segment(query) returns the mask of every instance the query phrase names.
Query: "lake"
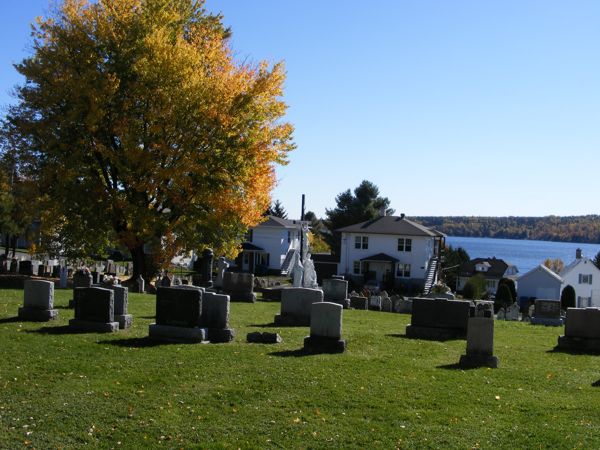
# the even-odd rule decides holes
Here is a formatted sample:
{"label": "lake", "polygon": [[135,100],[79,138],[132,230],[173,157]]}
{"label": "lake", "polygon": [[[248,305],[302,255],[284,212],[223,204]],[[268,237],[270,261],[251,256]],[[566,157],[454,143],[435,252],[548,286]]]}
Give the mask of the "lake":
{"label": "lake", "polygon": [[575,259],[576,248],[581,248],[584,256],[593,259],[600,250],[600,244],[571,243],[529,240],[499,239],[485,238],[461,237],[447,236],[446,243],[454,248],[461,247],[465,249],[471,258],[487,258],[496,257],[516,266],[521,276],[541,263],[547,258],[560,259],[567,265]]}

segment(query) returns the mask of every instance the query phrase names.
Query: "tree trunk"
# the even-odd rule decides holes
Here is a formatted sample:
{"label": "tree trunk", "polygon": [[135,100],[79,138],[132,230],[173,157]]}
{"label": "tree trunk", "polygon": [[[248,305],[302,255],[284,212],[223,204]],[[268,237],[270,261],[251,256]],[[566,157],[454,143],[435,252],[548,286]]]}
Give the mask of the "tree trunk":
{"label": "tree trunk", "polygon": [[147,272],[147,268],[145,256],[144,251],[144,244],[129,248],[132,256],[133,266],[133,272],[131,276],[131,280],[137,280],[138,276],[141,275],[148,284],[149,280],[149,275]]}
{"label": "tree trunk", "polygon": [[10,236],[7,232],[4,236],[4,253],[6,257],[7,258],[8,258],[9,250],[9,240]]}
{"label": "tree trunk", "polygon": [[12,258],[16,258],[16,250],[18,238],[18,235],[13,235],[11,236],[12,248]]}

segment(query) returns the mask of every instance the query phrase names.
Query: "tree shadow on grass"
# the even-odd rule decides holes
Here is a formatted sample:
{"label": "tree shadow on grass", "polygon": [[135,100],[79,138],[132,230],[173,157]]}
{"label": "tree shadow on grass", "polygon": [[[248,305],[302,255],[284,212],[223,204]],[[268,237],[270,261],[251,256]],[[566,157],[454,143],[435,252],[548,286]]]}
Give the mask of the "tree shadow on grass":
{"label": "tree shadow on grass", "polygon": [[600,387],[600,380],[597,381],[593,383],[592,384],[593,387]]}
{"label": "tree shadow on grass", "polygon": [[153,339],[148,336],[137,338],[132,338],[116,339],[99,341],[98,344],[107,345],[111,345],[120,347],[135,348],[148,348],[167,345],[176,345],[199,344],[195,342],[179,342],[161,341]]}
{"label": "tree shadow on grass", "polygon": [[33,333],[49,335],[55,335],[78,334],[88,334],[92,332],[82,330],[78,330],[70,328],[67,324],[62,326],[53,326],[55,327],[49,326],[43,327],[36,330],[26,330],[27,333]]}
{"label": "tree shadow on grass", "polygon": [[396,334],[387,334],[384,336],[389,337],[404,339],[412,339],[410,338],[404,334],[394,333]]}
{"label": "tree shadow on grass", "polygon": [[248,325],[249,327],[258,328],[269,328],[280,327],[283,325],[278,325],[273,322],[272,323],[262,324],[252,324]]}
{"label": "tree shadow on grass", "polygon": [[12,317],[0,319],[0,324],[10,323],[21,322],[22,320],[17,316],[13,317]]}
{"label": "tree shadow on grass", "polygon": [[459,363],[455,363],[453,364],[440,365],[435,368],[449,370],[469,370],[481,368],[485,368],[487,366],[464,366]]}
{"label": "tree shadow on grass", "polygon": [[555,353],[575,355],[600,355],[600,351],[598,351],[591,349],[585,350],[587,349],[570,349],[560,348],[557,346],[545,352],[548,353]]}
{"label": "tree shadow on grass", "polygon": [[309,356],[315,353],[310,353],[305,350],[304,348],[299,348],[301,349],[293,350],[288,350],[269,353],[270,356],[285,357],[300,357]]}

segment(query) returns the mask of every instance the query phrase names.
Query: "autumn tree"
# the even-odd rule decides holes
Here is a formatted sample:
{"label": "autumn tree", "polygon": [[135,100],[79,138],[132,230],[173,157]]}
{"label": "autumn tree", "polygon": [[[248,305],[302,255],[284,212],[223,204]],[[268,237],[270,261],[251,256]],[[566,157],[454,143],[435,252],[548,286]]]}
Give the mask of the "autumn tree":
{"label": "autumn tree", "polygon": [[389,208],[390,202],[387,197],[380,197],[379,188],[372,182],[364,180],[353,192],[349,189],[336,196],[336,207],[332,209],[326,209],[326,217],[324,223],[328,231],[324,236],[332,251],[336,255],[340,254],[341,240],[340,233],[336,232],[337,229],[376,218],[380,215],[382,208],[388,216],[393,214],[394,210]]}
{"label": "autumn tree", "polygon": [[281,121],[287,106],[280,100],[285,76],[282,65],[237,63],[228,42],[230,30],[224,27],[221,16],[207,13],[201,0],[65,0],[51,17],[39,20],[33,28],[33,54],[15,67],[27,80],[17,90],[18,103],[10,108],[3,123],[4,138],[19,149],[20,164],[39,185],[42,233],[48,244],[59,239],[62,247],[84,253],[114,239],[132,251],[135,276],[147,273],[145,253],[150,253],[155,264],[165,264],[178,252],[210,246],[219,254],[234,256],[245,229],[258,223],[270,202],[270,192],[274,184],[274,164],[285,164],[287,152],[293,149],[291,125]]}
{"label": "autumn tree", "polygon": [[548,258],[544,261],[543,265],[557,274],[559,274],[564,268],[564,262],[560,259],[558,258],[554,259]]}

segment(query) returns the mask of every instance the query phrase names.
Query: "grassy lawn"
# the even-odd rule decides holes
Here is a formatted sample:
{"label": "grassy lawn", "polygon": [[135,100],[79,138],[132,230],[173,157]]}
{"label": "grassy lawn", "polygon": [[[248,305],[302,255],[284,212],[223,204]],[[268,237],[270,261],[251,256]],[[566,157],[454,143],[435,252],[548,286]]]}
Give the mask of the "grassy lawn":
{"label": "grassy lawn", "polygon": [[[600,379],[600,357],[551,352],[562,329],[507,322],[496,322],[496,354],[500,360],[500,369],[457,370],[454,365],[465,350],[465,341],[437,342],[405,339],[403,334],[411,316],[361,311],[344,311],[344,337],[349,342],[346,354],[306,356],[298,354],[308,328],[276,328],[271,325],[279,303],[232,304],[231,322],[238,335],[231,344],[155,345],[146,339],[154,311],[154,296],[130,293],[130,311],[134,316],[133,329],[109,335],[68,333],[66,326],[74,311],[65,308],[72,292],[57,290],[55,303],[60,310],[60,319],[53,323],[21,323],[14,319],[22,299],[22,291],[0,289],[0,448],[78,448],[84,445],[101,448],[191,448],[330,448],[334,447],[381,448],[600,448],[600,388],[591,385]],[[246,344],[247,332],[277,330],[285,341],[278,345]]]}

